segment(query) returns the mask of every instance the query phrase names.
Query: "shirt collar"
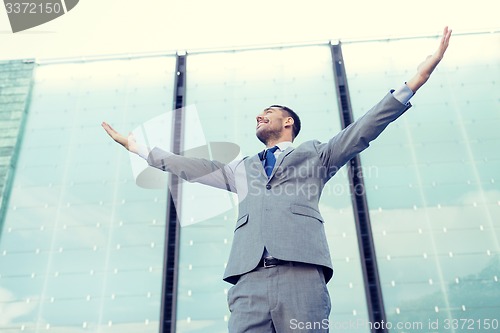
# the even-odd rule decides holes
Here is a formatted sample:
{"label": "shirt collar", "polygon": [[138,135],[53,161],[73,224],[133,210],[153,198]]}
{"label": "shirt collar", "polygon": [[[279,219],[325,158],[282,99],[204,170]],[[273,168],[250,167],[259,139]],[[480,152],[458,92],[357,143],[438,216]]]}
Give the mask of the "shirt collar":
{"label": "shirt collar", "polygon": [[292,142],[288,141],[283,141],[285,142],[281,142],[275,145],[278,146],[279,150],[282,151],[283,151],[292,146]]}

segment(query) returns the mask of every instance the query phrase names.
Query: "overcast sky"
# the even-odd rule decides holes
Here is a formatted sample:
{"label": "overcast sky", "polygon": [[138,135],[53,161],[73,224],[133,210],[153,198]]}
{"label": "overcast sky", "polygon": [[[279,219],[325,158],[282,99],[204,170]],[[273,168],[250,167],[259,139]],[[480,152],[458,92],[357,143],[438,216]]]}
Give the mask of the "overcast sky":
{"label": "overcast sky", "polygon": [[80,0],[79,4],[67,14],[43,25],[15,34],[11,32],[6,10],[0,8],[0,59],[36,58],[41,59],[98,55],[186,50],[299,42],[326,41],[332,39],[341,39],[403,36],[417,34],[438,34],[446,24],[458,32],[482,30],[498,30],[500,26],[500,0],[478,0],[472,1],[438,0],[400,1],[388,0],[300,1],[286,0],[265,1],[213,0],[184,0],[180,1],[158,0],[133,1],[129,0]]}

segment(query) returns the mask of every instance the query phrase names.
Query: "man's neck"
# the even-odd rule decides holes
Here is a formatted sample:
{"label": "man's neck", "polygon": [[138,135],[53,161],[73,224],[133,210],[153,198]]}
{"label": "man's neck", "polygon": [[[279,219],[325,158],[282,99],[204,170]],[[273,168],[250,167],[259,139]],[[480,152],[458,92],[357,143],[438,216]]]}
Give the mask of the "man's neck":
{"label": "man's neck", "polygon": [[271,145],[266,145],[266,149],[273,148],[271,147],[277,146],[281,149],[279,150],[284,150],[292,145],[292,141],[275,141],[275,143]]}
{"label": "man's neck", "polygon": [[266,149],[271,148],[281,143],[286,142],[292,142],[294,141],[290,138],[281,138],[274,140],[270,140],[266,142]]}

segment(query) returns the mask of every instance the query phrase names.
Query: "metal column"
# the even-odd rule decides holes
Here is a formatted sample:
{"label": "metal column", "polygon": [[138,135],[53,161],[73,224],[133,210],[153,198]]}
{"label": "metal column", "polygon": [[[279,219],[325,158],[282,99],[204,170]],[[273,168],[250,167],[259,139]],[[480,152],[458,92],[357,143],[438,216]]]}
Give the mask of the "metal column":
{"label": "metal column", "polygon": [[[180,233],[180,226],[176,209],[174,202],[180,202],[181,189],[180,184],[180,179],[176,176],[170,173],[169,184],[169,191],[167,195],[167,206],[165,236],[165,244],[164,263],[160,328],[160,333],[172,333],[176,331],[176,320],[178,265]],[[185,104],[186,62],[186,55],[177,55],[175,82],[174,88],[173,117],[171,133],[172,133],[172,142],[171,151],[179,155],[182,151],[184,132],[184,119],[183,108]]]}
{"label": "metal column", "polygon": [[[375,329],[374,327],[383,326],[378,324],[387,322],[385,312],[375,251],[368,206],[366,196],[361,164],[359,156],[355,156],[347,165],[357,233],[362,268],[370,323],[378,325],[373,325],[372,332],[377,333],[387,332],[385,327]],[[347,80],[340,42],[339,44],[331,46],[334,76],[336,86],[342,126],[344,129],[354,121]]]}

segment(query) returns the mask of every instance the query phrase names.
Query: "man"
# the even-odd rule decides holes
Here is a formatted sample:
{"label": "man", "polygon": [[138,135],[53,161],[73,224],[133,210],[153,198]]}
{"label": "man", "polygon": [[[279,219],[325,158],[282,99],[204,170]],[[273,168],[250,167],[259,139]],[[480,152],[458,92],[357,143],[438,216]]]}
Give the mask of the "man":
{"label": "man", "polygon": [[127,138],[114,130],[106,123],[101,124],[111,137],[130,151],[141,155],[150,165],[175,174],[188,181],[195,181],[237,193],[239,198],[239,217],[236,223],[232,248],[223,279],[235,285],[229,290],[228,300],[231,317],[229,323],[229,332],[299,332],[305,327],[307,332],[328,332],[328,318],[330,311],[330,299],[326,284],[334,274],[321,215],[318,208],[321,191],[329,179],[348,161],[366,148],[388,125],[410,108],[409,99],[427,80],[444,55],[452,32],[445,26],[438,50],[418,67],[416,75],[400,88],[388,94],[362,117],[324,144],[315,140],[293,147],[292,143],[300,130],[300,119],[290,108],[276,105],[266,108],[257,117],[256,135],[267,147],[262,153],[226,164],[215,161],[185,157],[162,151],[156,147],[152,150],[139,146],[132,137]]}

